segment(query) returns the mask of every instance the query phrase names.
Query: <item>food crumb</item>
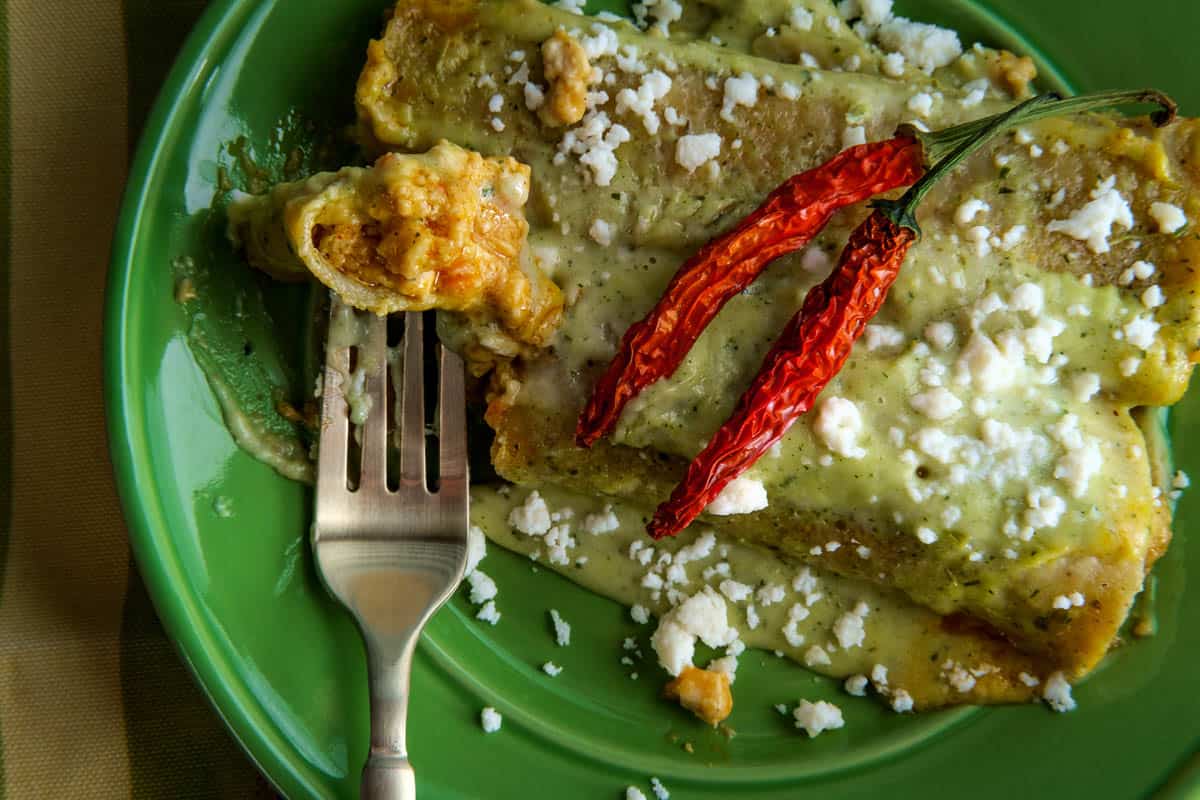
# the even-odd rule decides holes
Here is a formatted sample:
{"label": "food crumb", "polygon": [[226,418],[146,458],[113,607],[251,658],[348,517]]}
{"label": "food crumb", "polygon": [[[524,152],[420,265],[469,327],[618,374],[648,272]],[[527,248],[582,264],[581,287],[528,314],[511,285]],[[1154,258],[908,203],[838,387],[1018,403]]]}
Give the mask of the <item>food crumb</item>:
{"label": "food crumb", "polygon": [[229,518],[233,516],[233,507],[231,499],[225,496],[217,496],[213,501],[212,507],[215,514],[221,518]]}
{"label": "food crumb", "polygon": [[556,642],[561,648],[570,645],[571,631],[571,625],[564,620],[556,609],[550,609],[550,614],[554,630]]}
{"label": "food crumb", "polygon": [[729,673],[713,670],[703,670],[690,665],[685,665],[679,676],[666,684],[663,691],[664,698],[677,701],[685,708],[710,725],[715,726],[728,717],[732,710],[733,704]]}
{"label": "food crumb", "polygon": [[484,732],[488,734],[496,732],[501,728],[503,719],[501,714],[492,707],[486,707],[481,711],[480,718],[480,723]]}

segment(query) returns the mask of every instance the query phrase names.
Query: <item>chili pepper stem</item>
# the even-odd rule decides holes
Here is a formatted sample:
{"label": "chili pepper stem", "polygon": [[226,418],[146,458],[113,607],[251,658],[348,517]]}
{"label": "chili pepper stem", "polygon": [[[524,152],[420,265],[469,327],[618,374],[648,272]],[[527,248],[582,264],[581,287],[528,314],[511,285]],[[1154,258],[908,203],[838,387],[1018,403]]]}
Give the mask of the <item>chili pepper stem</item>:
{"label": "chili pepper stem", "polygon": [[[930,169],[897,200],[876,200],[871,205],[896,225],[910,229],[920,236],[921,232],[914,211],[934,184],[969,155],[1000,132],[1031,121],[1057,115],[1079,112],[1116,105],[1155,104],[1162,106],[1152,117],[1156,124],[1165,124],[1175,117],[1176,105],[1168,96],[1154,89],[1117,92],[1106,92],[1063,99],[1053,92],[1035,96],[1002,113],[933,134],[916,133],[918,137],[937,138],[933,149],[955,141],[952,149],[936,161]],[[923,148],[927,147],[925,139],[921,139]]]}
{"label": "chili pepper stem", "polygon": [[[1133,105],[1155,105],[1160,107],[1150,117],[1153,124],[1160,127],[1174,120],[1178,106],[1168,95],[1153,89],[1139,89],[1093,93],[1064,99],[1055,93],[1046,93],[1023,103],[1015,108],[1026,107],[1025,116],[1012,124],[1022,124],[1053,116],[1090,111],[1109,107]],[[940,161],[965,142],[972,140],[988,127],[991,121],[1001,114],[976,120],[933,132],[922,131],[907,123],[897,129],[897,135],[907,136],[920,142],[926,164],[931,165]],[[1036,106],[1027,106],[1035,100],[1041,100]]]}

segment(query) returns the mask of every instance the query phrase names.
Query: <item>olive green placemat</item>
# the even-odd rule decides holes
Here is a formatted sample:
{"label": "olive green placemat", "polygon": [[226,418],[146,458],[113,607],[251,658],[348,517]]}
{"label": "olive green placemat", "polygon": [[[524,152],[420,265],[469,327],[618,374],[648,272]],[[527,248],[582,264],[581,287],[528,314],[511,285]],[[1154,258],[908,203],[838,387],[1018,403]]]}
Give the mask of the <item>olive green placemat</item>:
{"label": "olive green placemat", "polygon": [[133,567],[108,461],[101,395],[101,311],[110,240],[130,151],[159,85],[184,36],[204,7],[199,0],[0,0],[0,248],[0,296],[4,317],[0,335],[0,547],[0,796],[15,798],[266,798],[273,795],[208,706],[164,635]]}

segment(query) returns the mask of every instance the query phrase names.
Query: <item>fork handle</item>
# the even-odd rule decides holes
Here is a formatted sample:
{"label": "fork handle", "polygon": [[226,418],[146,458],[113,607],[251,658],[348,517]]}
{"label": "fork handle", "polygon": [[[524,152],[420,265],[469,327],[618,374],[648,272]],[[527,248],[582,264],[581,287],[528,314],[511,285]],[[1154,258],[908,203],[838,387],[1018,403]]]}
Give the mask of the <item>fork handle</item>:
{"label": "fork handle", "polygon": [[387,753],[378,753],[372,752],[363,770],[360,788],[360,797],[364,800],[415,800],[416,795],[414,770],[406,757]]}
{"label": "fork handle", "polygon": [[371,701],[371,740],[367,761],[363,769],[360,790],[361,800],[416,800],[414,771],[407,756],[406,725],[412,657],[420,630],[419,625],[385,638],[365,636],[368,654],[368,673]]}

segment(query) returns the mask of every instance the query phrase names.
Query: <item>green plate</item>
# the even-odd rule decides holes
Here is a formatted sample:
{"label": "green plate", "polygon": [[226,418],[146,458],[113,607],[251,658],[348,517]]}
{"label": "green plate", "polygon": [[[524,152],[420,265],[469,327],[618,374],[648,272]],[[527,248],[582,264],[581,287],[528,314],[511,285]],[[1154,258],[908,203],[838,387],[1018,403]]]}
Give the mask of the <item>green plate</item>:
{"label": "green plate", "polygon": [[[277,167],[287,146],[304,139],[307,119],[327,128],[352,120],[352,86],[366,40],[377,30],[385,0],[225,0],[214,2],[185,47],[157,103],[134,163],[117,234],[107,305],[106,378],[112,452],[137,561],[162,620],[218,712],[263,772],[289,797],[353,797],[366,746],[367,706],[362,647],[349,619],[320,589],[306,543],[311,495],[240,452],[223,426],[215,400],[188,346],[189,318],[173,300],[172,260],[188,255],[212,272],[216,296],[250,280],[209,219],[220,163],[231,162],[225,144],[243,135],[262,163]],[[747,654],[740,672],[730,740],[656,698],[661,677],[649,662],[634,682],[619,665],[621,638],[640,634],[622,609],[493,547],[487,569],[501,585],[501,624],[481,626],[460,596],[429,624],[414,667],[411,740],[422,798],[618,797],[623,787],[658,775],[676,798],[1027,796],[1131,798],[1158,792],[1186,796],[1200,786],[1192,757],[1200,740],[1200,588],[1185,579],[1200,575],[1200,550],[1189,540],[1200,528],[1200,503],[1189,493],[1180,504],[1175,544],[1157,568],[1159,635],[1116,651],[1099,674],[1077,689],[1078,711],[1058,717],[1037,706],[899,716],[843,694],[834,684],[764,654]],[[1173,93],[1191,114],[1200,114],[1200,85],[1194,78],[1192,38],[1200,27],[1200,3],[1162,3],[1139,13],[1122,0],[990,0],[931,0],[900,5],[912,16],[952,25],[973,38],[1042,55],[1043,75],[1079,90],[1153,85]],[[800,698],[832,698],[846,710],[847,728],[809,742],[771,707]],[[1172,417],[1179,466],[1200,476],[1200,394],[1192,392]],[[571,648],[555,648],[545,620],[550,604],[576,625]],[[267,290],[266,304],[278,317],[302,306],[294,292]],[[477,722],[484,704],[504,713],[503,731],[485,737]],[[566,669],[551,681],[537,667],[551,657]]]}

